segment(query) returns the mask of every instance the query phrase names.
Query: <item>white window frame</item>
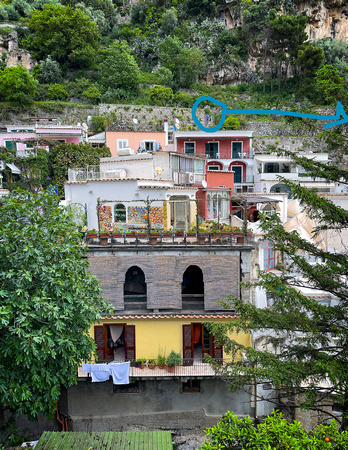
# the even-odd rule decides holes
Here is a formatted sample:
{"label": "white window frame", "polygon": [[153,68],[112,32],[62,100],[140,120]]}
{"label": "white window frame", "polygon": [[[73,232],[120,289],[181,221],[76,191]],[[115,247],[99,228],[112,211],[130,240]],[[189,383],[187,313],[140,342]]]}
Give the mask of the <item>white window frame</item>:
{"label": "white window frame", "polygon": [[128,148],[128,139],[117,139],[117,150],[124,149],[124,148]]}
{"label": "white window frame", "polygon": [[210,165],[210,164],[207,167],[209,172],[210,171],[221,171],[221,169],[220,165]]}
{"label": "white window frame", "polygon": [[[229,217],[229,201],[227,201],[229,198],[229,193],[226,191],[209,191],[207,194],[207,212],[208,220],[216,219],[217,218],[221,219],[225,219]],[[219,206],[219,212],[217,209]],[[225,198],[226,200],[221,200]],[[220,199],[220,202],[217,201]]]}

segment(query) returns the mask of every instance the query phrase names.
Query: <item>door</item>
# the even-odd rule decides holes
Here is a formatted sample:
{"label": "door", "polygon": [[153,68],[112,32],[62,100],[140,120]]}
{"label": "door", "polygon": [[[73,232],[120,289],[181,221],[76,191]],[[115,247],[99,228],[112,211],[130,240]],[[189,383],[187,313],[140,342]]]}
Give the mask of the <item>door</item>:
{"label": "door", "polygon": [[212,143],[206,143],[205,150],[206,155],[210,158],[211,158],[215,159],[218,152],[218,143],[216,142]]}
{"label": "door", "polygon": [[232,145],[232,158],[241,158],[242,156],[242,143],[238,142],[233,142]]}
{"label": "door", "polygon": [[241,183],[242,181],[242,167],[240,166],[231,166],[231,169],[234,173],[234,183]]}
{"label": "door", "polygon": [[210,335],[210,353],[211,357],[215,359],[215,360],[218,364],[222,364],[223,362],[223,347],[221,346],[215,346],[215,339],[213,335]]}
{"label": "door", "polygon": [[135,349],[135,325],[125,325],[125,329],[124,333],[125,337],[125,359],[128,360],[135,360],[136,356]]}
{"label": "door", "polygon": [[98,361],[105,361],[106,359],[107,347],[107,327],[102,325],[100,326],[95,326],[94,329],[94,337],[96,344],[96,352]]}
{"label": "door", "polygon": [[193,332],[193,328],[192,324],[188,325],[183,325],[183,365],[187,366],[189,365],[193,365],[193,340],[192,336]]}

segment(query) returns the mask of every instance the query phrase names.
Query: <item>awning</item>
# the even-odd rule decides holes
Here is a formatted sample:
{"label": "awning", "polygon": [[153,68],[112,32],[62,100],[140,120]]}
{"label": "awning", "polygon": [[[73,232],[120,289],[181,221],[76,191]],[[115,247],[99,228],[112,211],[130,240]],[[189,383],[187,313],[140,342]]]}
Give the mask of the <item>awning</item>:
{"label": "awning", "polygon": [[9,167],[12,173],[15,174],[20,174],[21,172],[14,164],[6,163],[7,167]]}

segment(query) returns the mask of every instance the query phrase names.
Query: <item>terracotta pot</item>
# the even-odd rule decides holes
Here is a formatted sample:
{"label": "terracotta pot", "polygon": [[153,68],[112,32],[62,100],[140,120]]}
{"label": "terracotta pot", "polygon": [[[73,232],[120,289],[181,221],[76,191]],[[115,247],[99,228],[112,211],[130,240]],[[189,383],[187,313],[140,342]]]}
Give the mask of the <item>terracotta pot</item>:
{"label": "terracotta pot", "polygon": [[87,232],[86,239],[87,237],[87,242],[88,242],[94,239],[97,239],[98,235],[97,237],[97,233],[91,233]]}
{"label": "terracotta pot", "polygon": [[107,245],[109,237],[110,236],[109,233],[99,233],[100,244],[103,245]]}
{"label": "terracotta pot", "polygon": [[158,368],[162,370],[164,369],[164,365],[158,364]]}
{"label": "terracotta pot", "polygon": [[157,242],[157,238],[158,240],[157,236],[154,236],[150,235],[149,237],[149,241],[151,245],[155,245]]}
{"label": "terracotta pot", "polygon": [[168,373],[174,373],[175,371],[175,366],[167,366],[167,369]]}
{"label": "terracotta pot", "polygon": [[204,245],[206,240],[207,239],[203,236],[198,236],[198,239],[197,237],[199,245]]}
{"label": "terracotta pot", "polygon": [[153,364],[149,364],[148,367],[149,369],[153,370],[155,367],[155,365]]}

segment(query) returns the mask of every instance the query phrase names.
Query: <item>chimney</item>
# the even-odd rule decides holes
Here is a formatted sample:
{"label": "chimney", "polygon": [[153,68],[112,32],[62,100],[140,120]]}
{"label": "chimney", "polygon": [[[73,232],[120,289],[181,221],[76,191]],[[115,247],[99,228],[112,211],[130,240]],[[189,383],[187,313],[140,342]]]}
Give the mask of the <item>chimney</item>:
{"label": "chimney", "polygon": [[165,146],[167,150],[168,142],[168,119],[166,118],[164,118],[164,124],[165,140]]}

